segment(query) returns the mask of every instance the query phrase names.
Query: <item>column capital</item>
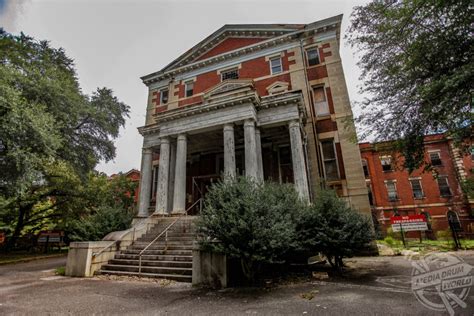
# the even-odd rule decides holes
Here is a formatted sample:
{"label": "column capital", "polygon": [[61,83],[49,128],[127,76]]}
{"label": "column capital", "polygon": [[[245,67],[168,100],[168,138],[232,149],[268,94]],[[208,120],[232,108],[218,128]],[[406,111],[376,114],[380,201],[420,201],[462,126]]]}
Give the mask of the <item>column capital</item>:
{"label": "column capital", "polygon": [[180,134],[178,134],[177,139],[177,141],[186,141],[187,139],[187,135],[184,133]]}
{"label": "column capital", "polygon": [[226,131],[234,131],[234,124],[232,123],[228,123],[223,125],[223,129],[224,133]]}
{"label": "column capital", "polygon": [[170,142],[170,140],[168,136],[163,136],[165,137],[160,137],[160,143],[163,144],[169,144]]}
{"label": "column capital", "polygon": [[288,125],[289,125],[289,128],[299,128],[300,126],[300,125],[299,121],[295,120],[291,120],[293,121],[290,121]]}
{"label": "column capital", "polygon": [[153,153],[153,149],[150,147],[145,147],[143,148],[142,149],[142,154],[151,154]]}
{"label": "column capital", "polygon": [[255,127],[255,120],[253,119],[245,119],[244,122],[244,127],[250,126]]}

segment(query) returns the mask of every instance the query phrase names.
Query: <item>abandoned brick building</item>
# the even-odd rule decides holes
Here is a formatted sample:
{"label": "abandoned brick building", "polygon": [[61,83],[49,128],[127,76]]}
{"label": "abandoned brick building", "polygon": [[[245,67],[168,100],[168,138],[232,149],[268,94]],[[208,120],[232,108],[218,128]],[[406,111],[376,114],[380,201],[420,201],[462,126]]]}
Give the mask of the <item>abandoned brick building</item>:
{"label": "abandoned brick building", "polygon": [[424,141],[425,161],[431,164],[432,170],[427,172],[422,167],[410,173],[403,167],[403,159],[398,152],[394,152],[390,142],[380,143],[360,143],[360,147],[364,172],[369,193],[370,204],[383,233],[390,227],[390,217],[396,214],[403,215],[411,215],[422,214],[426,216],[429,230],[428,234],[449,229],[448,219],[455,223],[466,237],[474,237],[474,222],[471,214],[474,201],[463,192],[462,184],[466,179],[473,176],[473,160],[474,152],[470,155],[464,154],[454,141],[443,134],[426,135]]}
{"label": "abandoned brick building", "polygon": [[322,185],[333,188],[360,212],[370,212],[367,190],[358,145],[352,141],[355,131],[353,126],[343,126],[352,116],[339,50],[342,15],[308,24],[273,24],[225,25],[162,69],[141,78],[148,89],[148,99],[146,121],[139,131],[144,138],[143,143],[138,216],[144,217],[150,214],[180,214],[203,196],[210,184],[225,174],[230,176],[245,175],[260,181],[265,180],[294,183],[297,191],[303,199],[312,200]]}

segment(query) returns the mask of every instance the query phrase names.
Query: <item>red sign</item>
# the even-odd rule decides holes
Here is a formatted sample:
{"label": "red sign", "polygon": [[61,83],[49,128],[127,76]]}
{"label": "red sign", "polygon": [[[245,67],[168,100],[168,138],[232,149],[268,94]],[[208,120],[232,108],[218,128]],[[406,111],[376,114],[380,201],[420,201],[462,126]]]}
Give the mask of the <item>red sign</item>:
{"label": "red sign", "polygon": [[402,229],[405,231],[423,231],[428,229],[426,217],[420,214],[419,215],[397,216],[393,216],[390,218],[392,226],[393,231],[399,231]]}

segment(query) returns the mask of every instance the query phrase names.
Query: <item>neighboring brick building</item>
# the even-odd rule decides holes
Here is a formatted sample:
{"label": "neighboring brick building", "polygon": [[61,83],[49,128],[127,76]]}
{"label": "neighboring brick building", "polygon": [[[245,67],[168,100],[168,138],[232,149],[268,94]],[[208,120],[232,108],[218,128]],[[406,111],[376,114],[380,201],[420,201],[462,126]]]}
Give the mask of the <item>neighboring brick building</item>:
{"label": "neighboring brick building", "polygon": [[[139,182],[140,178],[140,171],[136,169],[132,169],[124,173],[114,174],[111,175],[110,178],[113,178],[120,175],[123,175],[129,179],[134,182]],[[138,185],[133,193],[134,201],[136,203],[138,202],[139,192],[139,187]]]}
{"label": "neighboring brick building", "polygon": [[448,229],[448,216],[458,220],[464,232],[470,236],[473,232],[474,227],[471,212],[474,201],[469,201],[461,188],[461,182],[473,174],[472,155],[461,155],[459,149],[454,146],[454,142],[441,134],[425,136],[425,161],[432,163],[432,171],[423,172],[423,168],[416,170],[411,174],[401,168],[404,159],[397,153],[390,152],[390,142],[376,144],[366,143],[359,143],[367,186],[369,190],[369,199],[374,213],[384,232],[390,225],[390,218],[396,210],[400,215],[419,214],[426,214],[433,232]]}
{"label": "neighboring brick building", "polygon": [[311,200],[323,184],[333,188],[344,198],[362,212],[370,212],[359,149],[353,141],[355,133],[354,126],[345,127],[345,122],[353,118],[339,52],[342,15],[308,24],[273,24],[225,25],[179,57],[161,70],[142,77],[143,82],[148,88],[148,100],[145,126],[138,128],[144,138],[141,170],[139,216],[146,216],[151,212],[158,214],[181,213],[204,195],[209,185],[224,173],[232,176],[242,174],[256,179],[295,183],[296,189],[303,199]]}

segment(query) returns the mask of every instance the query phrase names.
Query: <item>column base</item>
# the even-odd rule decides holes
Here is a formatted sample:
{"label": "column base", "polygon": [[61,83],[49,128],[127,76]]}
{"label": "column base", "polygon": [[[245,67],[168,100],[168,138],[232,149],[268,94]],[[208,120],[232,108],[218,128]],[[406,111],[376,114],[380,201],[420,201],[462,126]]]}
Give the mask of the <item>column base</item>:
{"label": "column base", "polygon": [[184,215],[186,214],[185,210],[173,210],[171,213],[171,215]]}

